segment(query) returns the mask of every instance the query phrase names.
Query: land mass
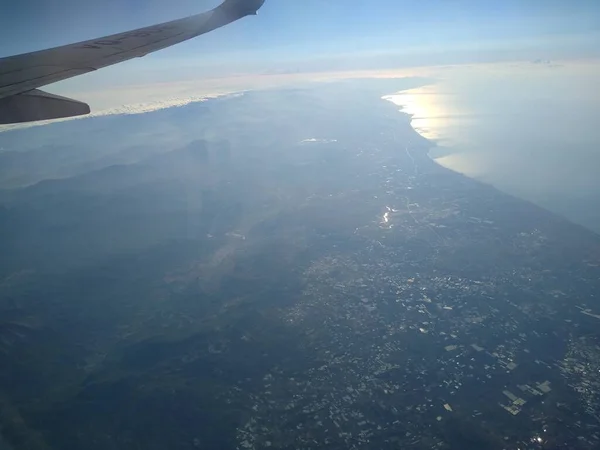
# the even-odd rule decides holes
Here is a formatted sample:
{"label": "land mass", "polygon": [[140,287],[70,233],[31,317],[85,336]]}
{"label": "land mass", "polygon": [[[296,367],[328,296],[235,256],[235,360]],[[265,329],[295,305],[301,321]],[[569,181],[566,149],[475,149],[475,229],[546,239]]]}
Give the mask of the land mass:
{"label": "land mass", "polygon": [[[393,91],[418,85],[419,80],[364,80],[259,92],[118,120],[99,119],[97,133],[121,135],[140,129],[177,134],[175,147],[158,133],[145,151],[138,135],[128,137],[136,149],[104,150],[101,162],[88,151],[77,165],[55,163],[50,172],[68,174],[52,181],[36,161],[41,182],[3,192],[0,217],[0,417],[4,437],[18,448],[45,449],[292,449],[413,449],[596,448],[600,443],[600,344],[596,319],[580,312],[600,310],[600,237],[545,210],[438,166],[426,156],[431,144],[411,129],[409,117],[380,97]],[[131,160],[114,164],[125,152]]]}

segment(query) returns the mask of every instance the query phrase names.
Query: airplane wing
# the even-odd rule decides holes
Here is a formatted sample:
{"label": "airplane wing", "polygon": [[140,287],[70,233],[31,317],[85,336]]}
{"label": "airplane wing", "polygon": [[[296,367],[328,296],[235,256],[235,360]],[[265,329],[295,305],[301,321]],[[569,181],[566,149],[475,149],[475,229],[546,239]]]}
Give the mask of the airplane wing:
{"label": "airplane wing", "polygon": [[4,58],[0,58],[0,124],[14,123],[73,116],[89,113],[89,107],[84,103],[48,93],[37,89],[42,86],[90,72],[162,49],[217,29],[249,15],[254,15],[266,0],[225,0],[222,4],[212,10],[189,17],[113,35],[59,47]]}

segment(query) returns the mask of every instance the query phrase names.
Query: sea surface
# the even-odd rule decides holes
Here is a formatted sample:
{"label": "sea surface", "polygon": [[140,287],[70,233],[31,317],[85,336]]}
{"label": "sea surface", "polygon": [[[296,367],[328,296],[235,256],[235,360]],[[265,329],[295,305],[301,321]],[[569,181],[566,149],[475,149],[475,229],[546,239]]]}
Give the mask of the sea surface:
{"label": "sea surface", "polygon": [[508,193],[533,202],[600,233],[600,91],[596,86],[600,73],[600,64],[586,63],[555,64],[548,61],[539,62],[506,66],[485,66],[449,69],[444,73],[439,74],[436,83],[386,97],[412,116],[412,125],[422,135],[437,144],[430,152],[430,156],[443,166],[493,185]]}

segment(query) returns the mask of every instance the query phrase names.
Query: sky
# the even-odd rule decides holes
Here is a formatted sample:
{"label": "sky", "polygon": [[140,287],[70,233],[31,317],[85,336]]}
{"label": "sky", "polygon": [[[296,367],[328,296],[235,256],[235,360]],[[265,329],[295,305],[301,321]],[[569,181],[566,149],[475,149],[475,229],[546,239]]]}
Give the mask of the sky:
{"label": "sky", "polygon": [[[249,17],[208,34],[155,53],[49,86],[50,92],[82,99],[94,110],[113,110],[124,105],[133,105],[231,92],[279,83],[272,75],[296,73],[311,74],[388,70],[406,68],[543,59],[555,60],[600,58],[600,3],[596,0],[506,0],[500,1],[460,0],[267,0],[257,17]],[[13,55],[104,36],[191,15],[215,7],[221,0],[56,0],[20,0],[7,2],[0,13],[0,57]]]}
{"label": "sky", "polygon": [[[164,72],[167,63],[169,71],[202,69],[209,73],[222,73],[236,71],[372,68],[384,65],[425,65],[485,61],[529,57],[586,57],[600,53],[600,3],[596,0],[508,0],[489,2],[474,0],[268,0],[259,15],[150,56],[136,66],[150,72]],[[21,0],[6,3],[0,16],[0,56],[6,56],[102,36],[190,15],[216,6],[220,0],[55,0]],[[103,76],[109,78],[134,79],[128,64]]]}

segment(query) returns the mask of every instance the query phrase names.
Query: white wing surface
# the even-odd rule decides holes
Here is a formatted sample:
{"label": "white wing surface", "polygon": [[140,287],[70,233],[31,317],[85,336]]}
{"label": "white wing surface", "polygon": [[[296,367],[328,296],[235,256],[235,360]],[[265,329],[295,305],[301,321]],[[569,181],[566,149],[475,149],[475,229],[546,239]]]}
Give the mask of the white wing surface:
{"label": "white wing surface", "polygon": [[89,113],[89,107],[83,103],[43,92],[36,88],[93,71],[159,50],[209,32],[250,15],[254,15],[266,0],[226,0],[222,4],[212,10],[189,17],[113,35],[68,45],[0,59],[0,124],[23,122],[72,116]]}

